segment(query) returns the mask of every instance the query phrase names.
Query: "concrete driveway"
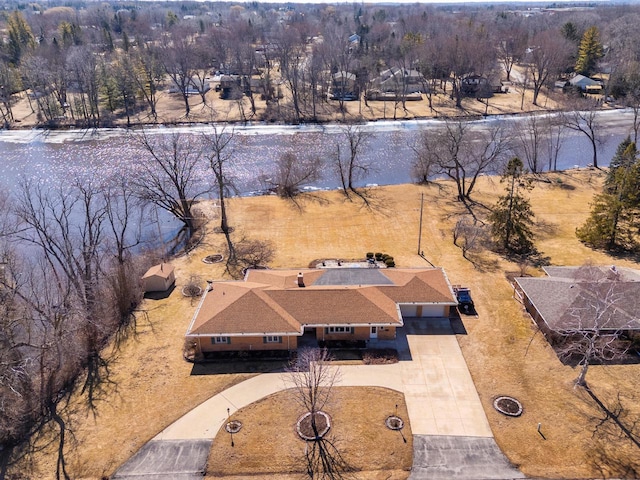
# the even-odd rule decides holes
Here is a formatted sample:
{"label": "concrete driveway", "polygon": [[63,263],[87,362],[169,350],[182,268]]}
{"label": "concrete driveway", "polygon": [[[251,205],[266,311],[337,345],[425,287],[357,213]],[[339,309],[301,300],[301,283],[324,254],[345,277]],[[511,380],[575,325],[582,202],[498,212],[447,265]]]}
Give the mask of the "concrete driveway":
{"label": "concrete driveway", "polygon": [[194,480],[203,478],[206,464],[212,440],[177,440],[151,441],[146,444],[111,477],[112,480]]}
{"label": "concrete driveway", "polygon": [[[522,474],[511,466],[494,441],[486,416],[454,333],[448,319],[408,319],[392,345],[398,350],[401,361],[391,365],[364,365],[340,366],[341,376],[340,386],[377,386],[393,389],[404,393],[414,439],[414,467],[410,478],[416,480],[424,478],[461,479],[501,479],[524,478]],[[113,478],[135,479],[137,475],[162,480],[166,478],[187,479],[175,475],[189,475],[204,471],[207,457],[201,450],[211,443],[228,418],[227,409],[232,413],[267,396],[291,386],[281,373],[259,375],[229,388],[195,408],[161,432],[145,447],[121,467]],[[170,455],[178,455],[173,465],[169,460]]]}

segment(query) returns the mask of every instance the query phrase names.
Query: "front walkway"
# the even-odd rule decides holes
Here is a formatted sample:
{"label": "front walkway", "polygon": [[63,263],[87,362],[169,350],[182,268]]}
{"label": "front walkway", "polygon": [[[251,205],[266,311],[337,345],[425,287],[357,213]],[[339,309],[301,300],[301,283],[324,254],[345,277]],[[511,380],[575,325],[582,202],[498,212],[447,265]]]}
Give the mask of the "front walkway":
{"label": "front walkway", "polygon": [[[401,359],[399,363],[388,365],[358,365],[340,366],[342,386],[375,386],[393,389],[404,393],[414,440],[414,470],[411,479],[428,478],[419,472],[429,472],[429,478],[433,478],[435,464],[425,471],[423,451],[429,450],[424,445],[435,445],[423,440],[430,437],[437,443],[440,438],[476,439],[485,445],[488,441],[499,452],[477,393],[455,336],[447,319],[428,319],[429,327],[425,327],[425,320],[412,319],[406,322],[404,328],[398,330],[397,346]],[[231,387],[201,404],[158,434],[151,443],[156,445],[162,442],[190,441],[211,443],[228,418],[228,409],[231,414],[244,407],[274,393],[290,387],[285,381],[286,377],[280,373],[271,373],[257,376]],[[517,470],[496,468],[509,465],[503,455],[490,476],[477,478],[509,479],[523,477]],[[127,475],[127,466],[140,455],[136,455],[122,467],[114,478],[135,478]],[[156,478],[170,478],[159,471]],[[475,478],[453,475],[445,478]],[[426,465],[431,463],[427,458]],[[199,468],[204,469],[204,463]]]}

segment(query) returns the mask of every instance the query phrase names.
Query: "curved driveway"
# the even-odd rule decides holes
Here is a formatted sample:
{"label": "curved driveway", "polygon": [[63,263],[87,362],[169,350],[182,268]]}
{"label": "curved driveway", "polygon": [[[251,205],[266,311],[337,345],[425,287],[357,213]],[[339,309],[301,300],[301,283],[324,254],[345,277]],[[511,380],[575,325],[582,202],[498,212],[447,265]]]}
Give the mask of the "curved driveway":
{"label": "curved driveway", "polygon": [[[409,320],[399,332],[395,345],[399,353],[400,362],[389,365],[372,365],[340,366],[340,386],[375,386],[393,389],[404,393],[414,440],[414,465],[410,479],[433,478],[447,478],[500,479],[523,478],[522,474],[511,466],[495,444],[488,422],[455,336],[447,319],[428,319],[429,325],[425,325],[425,320]],[[228,418],[227,408],[232,413],[267,396],[289,387],[282,373],[270,373],[259,375],[233,386],[209,399],[166,428],[118,470],[113,479],[158,478],[201,478],[211,443]]]}

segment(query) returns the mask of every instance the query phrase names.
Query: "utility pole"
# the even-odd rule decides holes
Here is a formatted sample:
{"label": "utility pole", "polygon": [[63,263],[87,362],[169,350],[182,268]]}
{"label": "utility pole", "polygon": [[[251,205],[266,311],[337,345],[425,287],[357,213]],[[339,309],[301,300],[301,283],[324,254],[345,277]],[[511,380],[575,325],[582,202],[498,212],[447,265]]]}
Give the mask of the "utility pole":
{"label": "utility pole", "polygon": [[422,229],[423,213],[424,193],[421,193],[420,217],[419,220],[419,228],[418,247],[417,252],[419,256],[421,253],[421,243]]}

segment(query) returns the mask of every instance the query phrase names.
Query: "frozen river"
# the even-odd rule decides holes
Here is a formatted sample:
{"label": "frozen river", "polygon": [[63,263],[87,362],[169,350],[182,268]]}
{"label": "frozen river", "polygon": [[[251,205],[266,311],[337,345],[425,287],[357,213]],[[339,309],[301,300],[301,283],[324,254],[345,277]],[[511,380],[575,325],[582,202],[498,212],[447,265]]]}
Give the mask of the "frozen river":
{"label": "frozen river", "polygon": [[[0,132],[0,150],[2,157],[0,168],[0,182],[10,191],[22,177],[38,179],[54,184],[62,182],[76,174],[98,177],[111,175],[124,176],[133,174],[141,158],[126,130],[99,129],[62,131],[18,130]],[[264,189],[259,180],[260,174],[269,172],[277,158],[284,152],[290,150],[302,155],[318,156],[326,160],[335,154],[335,146],[341,131],[338,125],[316,125],[288,126],[260,124],[234,127],[238,140],[231,169],[237,188],[243,196]],[[442,128],[442,122],[435,120],[387,121],[364,124],[362,128],[371,134],[362,153],[364,160],[373,167],[365,178],[360,179],[360,184],[397,184],[411,182],[410,166],[415,154],[413,149],[422,131],[433,131]],[[601,134],[605,142],[599,146],[599,162],[603,167],[608,164],[618,144],[632,131],[633,117],[632,112],[624,110],[600,112]],[[591,149],[588,139],[580,133],[567,130],[557,166],[562,169],[588,165],[591,161]],[[525,117],[488,117],[473,123],[474,129],[484,129],[498,121],[516,129]],[[196,135],[207,131],[208,126],[192,126],[148,129],[147,134],[159,135],[174,131]],[[321,180],[309,188],[337,188],[338,180],[328,165]],[[209,182],[209,175],[203,165],[202,181]]]}

